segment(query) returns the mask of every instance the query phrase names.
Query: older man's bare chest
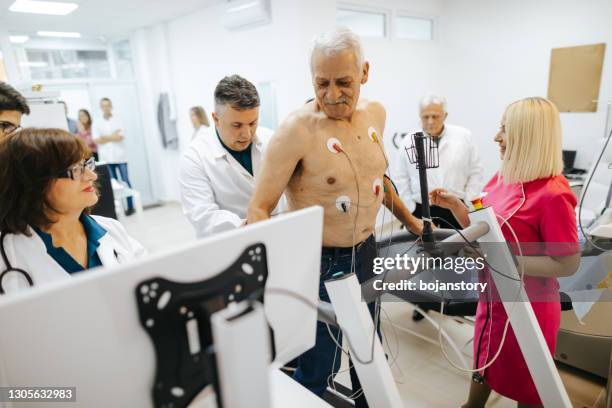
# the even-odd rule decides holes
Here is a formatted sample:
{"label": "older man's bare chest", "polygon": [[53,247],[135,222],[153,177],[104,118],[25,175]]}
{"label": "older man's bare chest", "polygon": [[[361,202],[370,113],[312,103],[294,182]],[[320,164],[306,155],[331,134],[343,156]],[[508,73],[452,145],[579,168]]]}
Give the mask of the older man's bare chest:
{"label": "older man's bare chest", "polygon": [[310,149],[300,162],[289,186],[290,194],[306,200],[299,200],[326,206],[332,204],[340,197],[348,195],[353,201],[360,200],[362,206],[368,199],[374,201],[382,192],[382,180],[387,164],[384,154],[380,128],[382,125],[368,119],[367,115],[362,115],[350,123],[328,120],[320,122],[312,130],[313,141]]}

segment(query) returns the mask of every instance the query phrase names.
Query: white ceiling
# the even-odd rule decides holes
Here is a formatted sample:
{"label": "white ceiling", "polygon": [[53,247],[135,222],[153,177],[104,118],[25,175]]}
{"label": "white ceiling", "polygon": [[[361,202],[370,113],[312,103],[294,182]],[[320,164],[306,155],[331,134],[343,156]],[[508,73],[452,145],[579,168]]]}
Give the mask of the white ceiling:
{"label": "white ceiling", "polygon": [[14,0],[0,0],[0,29],[12,32],[27,33],[34,33],[39,30],[54,31],[74,31],[79,32],[85,36],[102,36],[111,37],[126,34],[136,29],[181,16],[223,1],[225,0],[63,0],[80,4],[77,10],[66,16],[54,16],[20,13],[15,13],[8,10]]}

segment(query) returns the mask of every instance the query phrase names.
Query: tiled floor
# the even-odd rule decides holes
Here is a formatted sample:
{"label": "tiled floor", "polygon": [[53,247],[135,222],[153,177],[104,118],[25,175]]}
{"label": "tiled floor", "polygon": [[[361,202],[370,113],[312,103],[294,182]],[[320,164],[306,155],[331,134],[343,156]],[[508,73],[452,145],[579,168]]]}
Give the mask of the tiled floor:
{"label": "tiled floor", "polygon": [[[457,370],[449,364],[440,350],[439,344],[433,344],[399,329],[394,329],[390,322],[437,340],[437,330],[425,321],[413,322],[411,318],[413,309],[410,304],[402,302],[383,302],[384,309],[382,327],[388,343],[387,352],[393,362],[392,371],[400,393],[406,407],[459,407],[466,398],[470,380],[468,375]],[[179,204],[174,203],[146,210],[141,217],[136,216],[128,217],[122,221],[132,236],[139,241],[152,253],[177,247],[194,240],[195,235],[190,225],[183,216]],[[599,381],[594,381],[576,370],[561,369],[561,375],[575,407],[603,408],[604,385]],[[446,319],[443,326],[459,346],[465,345],[471,339],[473,329],[471,325]],[[488,407],[498,408],[515,407],[516,403],[493,393],[489,401]],[[337,378],[340,383],[349,385],[348,372],[339,374]],[[466,360],[470,362],[472,346],[470,342],[464,349]],[[431,312],[430,315],[437,320],[440,314]],[[456,359],[455,355],[449,349],[448,354]],[[346,369],[346,359],[343,359],[343,369]]]}
{"label": "tiled floor", "polygon": [[[465,401],[470,384],[469,376],[452,367],[445,358],[438,344],[432,344],[404,331],[393,329],[391,322],[436,340],[438,330],[425,321],[413,322],[412,317],[413,306],[403,302],[384,302],[383,307],[387,314],[383,319],[382,328],[388,343],[385,347],[391,361],[395,358],[392,370],[405,407],[458,407]],[[447,319],[443,326],[459,347],[464,345],[471,339],[473,329],[471,325],[457,322]],[[498,408],[515,407],[516,403],[493,393],[487,406]],[[469,343],[464,351],[466,360],[470,363],[472,343]],[[339,381],[344,384],[350,383],[347,373],[339,375]],[[459,365],[458,358],[446,347],[447,353]],[[429,313],[435,319],[439,319],[439,313]],[[342,367],[346,367],[345,360]]]}
{"label": "tiled floor", "polygon": [[151,253],[169,250],[186,244],[195,240],[195,234],[194,230],[182,213],[182,209],[180,203],[169,203],[159,207],[155,207],[145,210],[142,215],[135,214],[129,217],[122,217],[120,220],[132,236],[144,246]]}

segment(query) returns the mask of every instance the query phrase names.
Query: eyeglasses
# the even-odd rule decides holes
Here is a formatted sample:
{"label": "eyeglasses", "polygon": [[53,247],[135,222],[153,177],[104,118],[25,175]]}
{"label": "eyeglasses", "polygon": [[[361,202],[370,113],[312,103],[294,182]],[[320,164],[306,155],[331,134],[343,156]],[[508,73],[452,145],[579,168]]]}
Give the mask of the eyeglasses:
{"label": "eyeglasses", "polygon": [[91,171],[95,171],[96,166],[94,157],[90,157],[89,159],[83,161],[82,163],[75,165],[59,174],[57,177],[60,178],[69,178],[73,180],[81,180],[84,174],[86,169]]}
{"label": "eyeglasses", "polygon": [[0,121],[0,133],[1,133],[7,136],[21,129],[21,126],[10,122],[4,121]]}

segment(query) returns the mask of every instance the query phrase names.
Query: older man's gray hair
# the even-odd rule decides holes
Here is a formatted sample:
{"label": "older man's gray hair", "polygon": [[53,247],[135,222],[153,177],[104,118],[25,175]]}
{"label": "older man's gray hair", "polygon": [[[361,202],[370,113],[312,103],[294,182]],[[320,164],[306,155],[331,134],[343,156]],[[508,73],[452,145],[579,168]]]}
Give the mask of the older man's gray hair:
{"label": "older man's gray hair", "polygon": [[311,72],[314,68],[313,64],[314,54],[320,52],[326,55],[335,55],[347,50],[353,52],[356,58],[360,70],[364,61],[363,50],[359,36],[346,27],[337,27],[322,34],[315,38],[312,46],[310,60]]}
{"label": "older man's gray hair", "polygon": [[444,112],[447,112],[447,101],[445,97],[443,96],[438,95],[434,94],[429,94],[422,98],[420,102],[419,107],[421,111],[431,104],[441,105]]}

